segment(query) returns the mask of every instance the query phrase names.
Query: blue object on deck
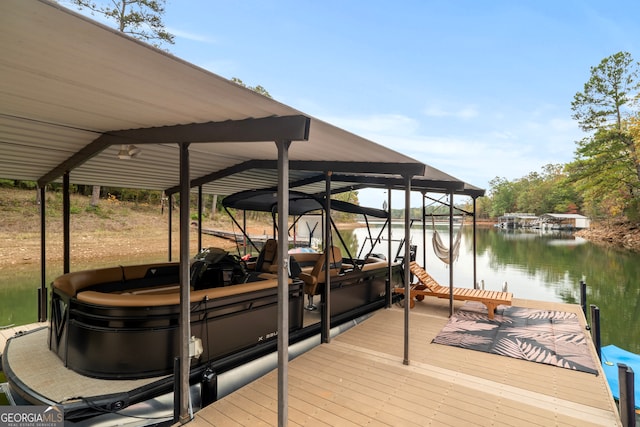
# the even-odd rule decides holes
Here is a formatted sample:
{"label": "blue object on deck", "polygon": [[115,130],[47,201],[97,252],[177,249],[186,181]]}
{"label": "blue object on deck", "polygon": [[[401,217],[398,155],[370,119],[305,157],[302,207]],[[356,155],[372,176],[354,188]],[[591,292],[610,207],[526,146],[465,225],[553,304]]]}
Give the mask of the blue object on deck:
{"label": "blue object on deck", "polygon": [[634,374],[635,402],[635,408],[640,410],[640,355],[630,352],[613,345],[608,345],[601,348],[601,354],[602,366],[610,388],[615,399],[619,400],[618,363],[622,363],[629,367],[633,370]]}

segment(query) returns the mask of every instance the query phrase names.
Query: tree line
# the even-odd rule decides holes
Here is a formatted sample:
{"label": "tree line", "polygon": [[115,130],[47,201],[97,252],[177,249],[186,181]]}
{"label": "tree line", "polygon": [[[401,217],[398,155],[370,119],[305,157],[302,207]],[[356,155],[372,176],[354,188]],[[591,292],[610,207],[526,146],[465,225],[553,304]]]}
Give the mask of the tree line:
{"label": "tree line", "polygon": [[487,196],[478,200],[477,213],[479,217],[495,218],[507,212],[556,213],[580,213],[595,219],[612,218],[640,222],[640,113],[639,104],[640,98],[639,63],[627,52],[618,52],[602,60],[598,65],[591,67],[590,79],[584,84],[583,90],[576,93],[571,104],[572,116],[587,136],[576,142],[575,159],[567,164],[546,165],[540,172],[531,172],[526,176],[512,181],[499,177],[492,179]]}

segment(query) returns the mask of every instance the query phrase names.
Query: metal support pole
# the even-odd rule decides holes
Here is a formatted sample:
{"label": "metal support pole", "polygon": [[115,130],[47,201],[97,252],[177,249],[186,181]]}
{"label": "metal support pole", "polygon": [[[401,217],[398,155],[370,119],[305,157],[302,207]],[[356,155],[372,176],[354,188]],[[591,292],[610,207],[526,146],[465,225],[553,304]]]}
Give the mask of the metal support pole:
{"label": "metal support pole", "polygon": [[586,303],[587,301],[586,288],[586,284],[582,279],[580,282],[580,304],[586,319],[587,317],[587,307]]}
{"label": "metal support pole", "polygon": [[202,187],[201,184],[198,188],[198,219],[197,223],[198,231],[198,252],[202,251],[202,228],[203,206],[203,194]]}
{"label": "metal support pole", "polygon": [[405,177],[405,198],[404,221],[404,239],[405,243],[403,264],[404,262],[404,283],[405,289],[404,298],[404,352],[403,365],[410,365],[409,352],[409,317],[411,297],[410,290],[410,272],[409,268],[410,260],[410,207],[411,177],[407,176]]}
{"label": "metal support pole", "polygon": [[600,361],[601,359],[601,345],[600,322],[600,313],[599,309],[596,305],[592,304],[590,305],[591,311],[591,331],[592,339],[596,348],[597,353]]}
{"label": "metal support pole", "polygon": [[423,256],[422,265],[426,270],[426,250],[427,246],[426,241],[426,197],[425,199],[426,192],[422,192],[422,230]]}
{"label": "metal support pole", "polygon": [[332,253],[331,248],[333,245],[331,230],[331,178],[332,172],[327,170],[325,177],[325,213],[326,217],[325,226],[325,272],[325,284],[322,298],[321,327],[321,343],[330,343],[330,319],[331,315],[330,292],[331,283],[330,278],[330,271],[331,257]]}
{"label": "metal support pole", "polygon": [[449,310],[450,318],[454,313],[453,285],[454,278],[453,271],[454,254],[453,253],[454,232],[453,225],[453,191],[451,191],[449,195],[450,195],[449,211],[449,285],[450,289],[449,300]]}
{"label": "metal support pole", "polygon": [[168,261],[171,262],[172,260],[172,214],[173,200],[173,196],[171,193],[168,197]]}
{"label": "metal support pole", "polygon": [[179,256],[180,262],[180,315],[179,319],[180,333],[180,349],[179,353],[180,361],[180,404],[179,421],[183,424],[191,420],[189,380],[190,374],[190,362],[189,343],[191,335],[190,320],[190,291],[189,238],[190,205],[189,201],[190,189],[189,144],[180,144],[180,252]]}
{"label": "metal support pole", "polygon": [[619,397],[619,409],[621,420],[623,427],[636,427],[635,404],[635,397],[634,374],[632,368],[622,363],[618,363]]}
{"label": "metal support pole", "polygon": [[[243,233],[243,243],[244,253],[242,254],[246,255],[247,253],[247,233]],[[247,217],[246,210],[243,210],[243,230],[247,230]]]}
{"label": "metal support pole", "polygon": [[277,339],[278,347],[278,426],[285,427],[288,423],[288,361],[289,355],[288,351],[289,339],[289,300],[288,267],[289,262],[288,253],[288,223],[289,201],[289,162],[288,151],[291,141],[277,141],[278,157],[277,163],[278,169],[278,253],[277,257],[278,261],[278,334]]}
{"label": "metal support pole", "polygon": [[39,299],[38,316],[39,322],[45,322],[47,319],[47,295],[46,272],[46,224],[45,185],[39,189],[40,191],[40,233],[41,255],[40,263],[41,265],[41,285],[39,293]]}
{"label": "metal support pole", "polygon": [[388,285],[386,288],[387,295],[386,302],[387,300],[386,307],[390,309],[392,302],[391,283],[392,277],[392,265],[394,260],[392,258],[392,249],[391,244],[392,234],[391,195],[391,188],[387,188],[387,193],[388,220],[387,240],[388,244],[387,252],[388,268],[387,278],[388,276]]}
{"label": "metal support pole", "polygon": [[477,198],[473,197],[473,228],[472,233],[473,231],[473,284],[475,289],[478,282],[477,279],[477,218],[476,214],[477,204]]}
{"label": "metal support pole", "polygon": [[68,171],[63,176],[63,273],[66,274],[70,272],[70,176]]}

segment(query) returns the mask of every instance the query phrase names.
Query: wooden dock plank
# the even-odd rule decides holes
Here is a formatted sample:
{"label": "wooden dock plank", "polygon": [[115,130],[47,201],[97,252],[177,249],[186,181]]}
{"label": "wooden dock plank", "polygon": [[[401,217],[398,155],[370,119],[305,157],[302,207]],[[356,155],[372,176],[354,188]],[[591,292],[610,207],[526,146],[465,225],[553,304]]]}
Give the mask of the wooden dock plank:
{"label": "wooden dock plank", "polygon": [[[399,307],[380,311],[365,322],[336,337],[330,344],[319,346],[292,361],[289,366],[288,424],[292,426],[313,425],[381,426],[386,425],[514,425],[553,425],[582,426],[619,425],[617,411],[604,377],[480,352],[436,344],[431,342],[448,320],[448,300],[428,298],[416,304],[410,314],[409,333],[410,365],[403,365],[403,339],[404,311]],[[272,372],[198,412],[190,425],[195,427],[251,425],[262,426],[278,424],[277,371]],[[579,306],[523,300],[514,300],[513,305],[549,310],[572,311],[582,315]],[[48,324],[40,323],[0,330],[0,348],[17,332],[39,328]]]}
{"label": "wooden dock plank", "polygon": [[[604,377],[500,356],[430,343],[448,320],[448,301],[428,298],[416,304],[410,315],[409,333],[410,364],[403,365],[403,309],[396,307],[378,312],[368,320],[333,339],[330,344],[321,345],[290,362],[288,370],[289,423],[299,425],[452,425],[507,425],[583,425],[588,426],[621,425]],[[234,401],[233,411],[244,408],[262,420],[265,413],[275,422],[277,407],[277,375],[274,371],[198,412],[196,418],[208,419],[210,408],[229,408],[219,403],[228,400]],[[514,300],[513,305],[566,311],[580,309],[564,304]]]}

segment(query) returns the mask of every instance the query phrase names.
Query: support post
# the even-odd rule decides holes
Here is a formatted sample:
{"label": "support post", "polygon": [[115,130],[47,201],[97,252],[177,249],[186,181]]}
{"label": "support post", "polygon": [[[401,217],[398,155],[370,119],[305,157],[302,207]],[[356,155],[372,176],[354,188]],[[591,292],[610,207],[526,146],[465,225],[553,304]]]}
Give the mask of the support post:
{"label": "support post", "polygon": [[387,275],[388,279],[388,283],[386,287],[387,298],[386,299],[386,307],[391,308],[392,301],[391,282],[393,278],[392,273],[393,270],[392,267],[393,262],[392,255],[391,238],[392,240],[392,218],[391,211],[392,213],[391,200],[391,190],[390,186],[387,190],[388,223],[387,238],[388,247],[387,250],[388,270]]}
{"label": "support post", "polygon": [[422,193],[422,238],[423,256],[422,265],[425,269],[427,268],[426,263],[426,255],[427,249],[426,251],[427,246],[426,239],[426,199],[425,197],[427,193],[423,191]]}
{"label": "support post", "polygon": [[477,205],[477,198],[473,196],[473,231],[472,229],[473,235],[473,283],[475,289],[478,283],[477,278],[477,217],[476,213]]}
{"label": "support post", "polygon": [[202,251],[202,229],[203,197],[202,184],[198,188],[198,219],[197,223],[198,231],[198,252]]}
{"label": "support post", "polygon": [[580,282],[580,304],[586,319],[587,317],[587,308],[586,304],[587,300],[586,289],[586,284],[582,279]]}
{"label": "support post", "polygon": [[404,265],[404,284],[405,288],[404,297],[404,352],[403,365],[410,365],[409,352],[409,318],[411,297],[410,288],[410,243],[410,206],[411,184],[411,176],[404,176],[405,192],[404,226],[404,239],[405,243],[404,250],[404,257],[403,261]]}
{"label": "support post", "polygon": [[46,185],[39,188],[40,194],[40,242],[41,248],[40,255],[41,273],[40,271],[41,286],[39,290],[39,295],[38,318],[39,322],[45,322],[47,319],[47,295],[46,272],[46,204],[45,195]]}
{"label": "support post", "polygon": [[596,305],[592,304],[590,305],[591,311],[591,332],[592,338],[600,361],[601,359],[601,345],[600,322],[600,313],[599,309]]}
{"label": "support post", "polygon": [[70,272],[70,176],[68,171],[63,176],[63,273],[66,274]]}
{"label": "support post", "polygon": [[[244,253],[242,254],[246,255],[247,253],[247,233],[245,232],[243,232],[243,243]],[[247,230],[247,215],[246,210],[243,210],[243,230]]]}
{"label": "support post", "polygon": [[180,333],[180,348],[179,352],[180,362],[180,403],[179,422],[184,424],[191,420],[189,381],[190,373],[190,362],[189,343],[191,335],[190,320],[190,283],[189,248],[190,205],[189,201],[190,187],[189,143],[180,144],[180,252],[179,256],[180,262],[180,315],[179,319]]}
{"label": "support post", "polygon": [[619,397],[619,409],[621,420],[623,427],[636,427],[635,404],[635,397],[634,374],[633,369],[622,363],[618,363]]}
{"label": "support post", "polygon": [[172,260],[172,216],[173,198],[173,194],[168,195],[168,261],[171,262]]}
{"label": "support post", "polygon": [[288,363],[289,355],[288,351],[289,339],[289,300],[288,267],[289,262],[288,247],[288,223],[289,201],[289,160],[288,151],[291,141],[276,141],[278,152],[278,253],[278,334],[277,338],[278,346],[278,426],[285,427],[288,423]]}
{"label": "support post", "polygon": [[454,251],[453,244],[454,240],[453,217],[453,203],[454,205],[453,197],[454,195],[452,190],[449,194],[450,198],[449,209],[449,285],[450,289],[449,298],[449,314],[451,318],[454,313],[453,283],[454,279],[453,269],[454,255]]}
{"label": "support post", "polygon": [[333,244],[331,230],[331,181],[332,171],[326,171],[325,178],[325,213],[326,217],[325,226],[325,272],[325,284],[322,298],[321,327],[321,343],[330,343],[330,319],[331,315],[330,296],[330,290],[331,284],[330,280],[331,248]]}

